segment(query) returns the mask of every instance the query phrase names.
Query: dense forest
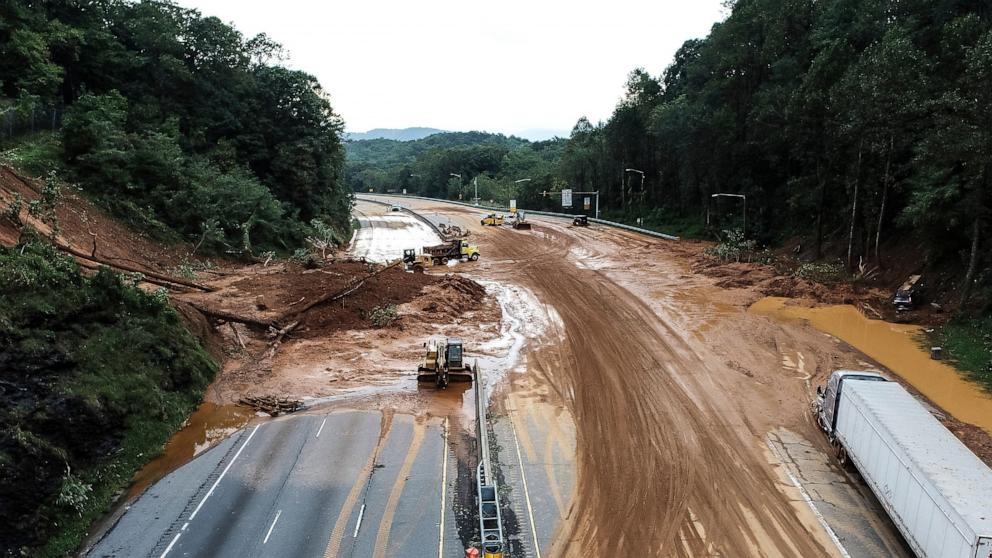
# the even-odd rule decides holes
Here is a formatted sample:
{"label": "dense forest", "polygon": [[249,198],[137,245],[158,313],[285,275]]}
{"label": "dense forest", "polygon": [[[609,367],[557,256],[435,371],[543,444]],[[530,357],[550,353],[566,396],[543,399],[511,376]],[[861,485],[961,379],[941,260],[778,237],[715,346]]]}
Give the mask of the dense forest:
{"label": "dense forest", "polygon": [[182,241],[200,254],[227,254],[234,257],[288,254],[305,245],[306,237],[348,239],[352,195],[343,182],[342,120],[334,113],[324,90],[313,76],[281,66],[282,49],[263,35],[247,39],[227,24],[166,2],[109,0],[15,1],[0,2],[0,160],[38,178],[40,197],[33,200],[5,186],[0,225],[20,236],[17,246],[0,246],[0,522],[0,556],[66,556],[74,550],[131,480],[135,471],[156,455],[199,403],[218,367],[189,326],[206,327],[187,312],[181,318],[164,290],[151,292],[139,284],[143,275],[85,268],[21,222],[24,214],[36,216],[58,234],[61,193],[72,188],[130,224],[139,237],[149,233],[161,241]]}
{"label": "dense forest", "polygon": [[[736,0],[727,19],[715,25],[707,38],[686,41],[660,77],[638,69],[631,73],[622,98],[606,123],[579,119],[565,145],[545,161],[546,180],[515,184],[504,178],[504,196],[528,200],[549,186],[602,191],[602,206],[612,218],[632,220],[639,217],[664,228],[666,223],[705,222],[708,211],[740,227],[743,205],[741,198],[712,197],[719,192],[746,195],[747,233],[764,244],[778,244],[790,238],[802,239],[803,251],[809,258],[838,257],[849,267],[886,264],[886,247],[896,242],[913,246],[920,266],[960,269],[962,302],[979,292],[988,304],[992,184],[992,4],[982,0]],[[421,155],[415,164],[394,174],[388,184],[431,195],[463,194],[476,173],[493,180],[508,163],[465,166],[461,189],[451,188],[446,172],[429,173],[430,183],[404,178],[430,167]],[[431,152],[429,160],[459,159],[466,147]],[[353,187],[379,186],[351,179]],[[510,158],[511,150],[491,154]]]}
{"label": "dense forest", "polygon": [[[203,249],[216,251],[289,250],[302,244],[310,222],[317,218],[345,235],[350,224],[350,194],[343,185],[342,121],[334,112],[323,89],[313,76],[277,65],[284,56],[280,46],[263,35],[247,38],[221,21],[166,2],[110,0],[44,2],[8,1],[0,4],[0,109],[7,124],[7,158],[35,172],[58,167],[64,179],[80,184],[86,193],[143,228],[154,227],[164,234],[175,232],[187,240],[202,240]],[[26,138],[15,133],[17,117],[32,122]],[[36,133],[42,127],[55,128],[47,133]]]}

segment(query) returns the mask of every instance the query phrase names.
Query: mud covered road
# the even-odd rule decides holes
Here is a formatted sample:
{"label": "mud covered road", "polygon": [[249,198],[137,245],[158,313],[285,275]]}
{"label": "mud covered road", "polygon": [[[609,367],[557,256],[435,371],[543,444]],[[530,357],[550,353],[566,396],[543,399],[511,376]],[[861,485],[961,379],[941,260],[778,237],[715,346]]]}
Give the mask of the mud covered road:
{"label": "mud covered road", "polygon": [[[792,482],[796,477],[811,491],[805,472],[830,470],[832,465],[807,412],[812,386],[837,366],[863,364],[861,356],[817,333],[781,325],[745,312],[753,295],[715,288],[710,281],[689,272],[682,256],[699,247],[655,240],[603,227],[573,228],[560,219],[533,219],[533,231],[480,227],[479,213],[468,208],[407,199],[400,202],[416,210],[446,214],[457,224],[470,229],[484,259],[469,275],[525,286],[560,315],[562,340],[531,339],[525,352],[528,382],[547,385],[550,395],[575,418],[578,481],[548,556],[843,556],[901,556],[904,550],[893,528],[851,477],[840,470],[831,480],[812,496],[834,512],[833,528],[841,540],[835,542]],[[821,457],[812,464],[790,462],[773,432],[787,436],[795,448],[806,444]],[[515,390],[505,390],[511,402]]]}

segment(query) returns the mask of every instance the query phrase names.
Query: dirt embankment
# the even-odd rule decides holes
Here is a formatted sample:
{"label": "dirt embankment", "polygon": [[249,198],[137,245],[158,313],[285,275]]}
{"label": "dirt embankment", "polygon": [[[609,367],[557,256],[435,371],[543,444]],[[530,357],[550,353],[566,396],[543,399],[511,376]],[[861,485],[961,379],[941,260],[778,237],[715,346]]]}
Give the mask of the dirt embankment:
{"label": "dirt embankment", "polygon": [[[134,230],[108,215],[101,209],[67,185],[63,186],[56,208],[54,221],[33,216],[28,212],[28,204],[42,198],[43,181],[25,176],[9,167],[0,164],[0,207],[5,215],[0,219],[0,243],[7,246],[16,245],[23,230],[23,225],[28,225],[43,236],[50,237],[52,230],[51,222],[58,222],[58,239],[64,244],[83,254],[91,255],[105,261],[143,269],[148,271],[166,273],[175,268],[188,257],[190,247],[183,244],[169,245],[153,239],[148,235]],[[18,224],[5,213],[18,196],[23,201]]]}
{"label": "dirt embankment", "polygon": [[[415,369],[422,355],[421,343],[431,336],[462,336],[469,347],[491,337],[499,321],[499,307],[479,284],[457,275],[413,274],[393,266],[365,281],[359,289],[337,300],[315,306],[298,316],[292,310],[328,293],[348,291],[356,280],[382,267],[354,261],[341,261],[311,271],[290,263],[241,271],[238,275],[207,283],[218,288],[217,292],[180,294],[182,300],[193,301],[200,307],[278,324],[268,329],[253,327],[231,320],[218,329],[229,349],[224,369],[207,396],[213,403],[233,403],[245,396],[273,395],[306,400],[320,399],[343,394],[416,393]],[[290,333],[280,338],[278,330],[295,325]]]}

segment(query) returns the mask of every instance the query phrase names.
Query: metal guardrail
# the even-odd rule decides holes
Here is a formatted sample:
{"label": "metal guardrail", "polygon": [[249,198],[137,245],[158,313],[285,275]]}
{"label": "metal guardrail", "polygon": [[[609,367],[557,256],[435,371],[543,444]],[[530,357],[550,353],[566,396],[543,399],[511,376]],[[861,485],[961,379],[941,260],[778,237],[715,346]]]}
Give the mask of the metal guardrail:
{"label": "metal guardrail", "polygon": [[477,359],[474,366],[476,397],[477,421],[477,439],[479,447],[479,463],[477,470],[478,509],[483,551],[486,556],[501,556],[505,548],[498,486],[490,459],[487,410],[487,401],[482,374]]}
{"label": "metal guardrail", "polygon": [[[439,237],[443,238],[445,236],[437,225],[422,215],[408,208],[399,206],[402,211],[412,216],[432,229]],[[365,198],[357,198],[367,202],[391,207],[395,205],[391,203],[373,199]]]}
{"label": "metal guardrail", "polygon": [[[356,198],[377,203],[387,203],[371,199],[370,196],[388,196],[454,204],[477,209],[496,211],[509,211],[508,207],[485,205],[477,205],[466,202],[419,196],[399,194],[356,194]],[[680,237],[621,223],[591,217],[587,220],[591,222],[668,240],[680,240]],[[518,208],[518,210],[530,214],[569,219],[573,219],[578,215]]]}

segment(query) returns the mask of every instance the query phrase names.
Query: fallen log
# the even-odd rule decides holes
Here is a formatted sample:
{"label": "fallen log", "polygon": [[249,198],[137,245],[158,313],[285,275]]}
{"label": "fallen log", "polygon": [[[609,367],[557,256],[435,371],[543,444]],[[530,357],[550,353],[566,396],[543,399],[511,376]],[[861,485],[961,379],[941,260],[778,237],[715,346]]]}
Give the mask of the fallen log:
{"label": "fallen log", "polygon": [[181,299],[186,303],[190,305],[205,315],[211,318],[228,322],[235,322],[258,327],[264,329],[276,328],[277,324],[275,320],[260,319],[206,306],[194,301],[186,299]]}
{"label": "fallen log", "polygon": [[133,273],[140,273],[145,276],[162,281],[207,292],[211,292],[217,289],[189,281],[173,277],[159,273],[136,267],[118,263],[113,263],[90,255],[84,252],[80,251],[61,241],[56,240],[52,243],[56,248],[79,258],[82,258],[112,268]]}

